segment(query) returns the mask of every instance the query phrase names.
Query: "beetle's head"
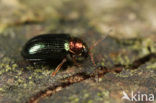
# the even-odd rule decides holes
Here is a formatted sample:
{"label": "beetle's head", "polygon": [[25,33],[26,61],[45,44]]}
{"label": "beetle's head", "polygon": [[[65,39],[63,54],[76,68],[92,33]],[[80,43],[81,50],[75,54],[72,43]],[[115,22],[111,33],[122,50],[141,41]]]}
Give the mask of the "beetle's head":
{"label": "beetle's head", "polygon": [[77,61],[81,61],[87,58],[88,56],[89,49],[88,48],[86,44],[81,40],[77,38],[73,38],[69,43],[69,52],[74,56]]}

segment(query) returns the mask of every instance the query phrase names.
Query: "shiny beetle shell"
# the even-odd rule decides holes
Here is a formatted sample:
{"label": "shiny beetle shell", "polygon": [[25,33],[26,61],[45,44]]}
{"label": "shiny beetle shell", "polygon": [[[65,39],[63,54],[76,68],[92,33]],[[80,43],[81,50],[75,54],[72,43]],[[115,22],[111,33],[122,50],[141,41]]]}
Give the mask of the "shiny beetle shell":
{"label": "shiny beetle shell", "polygon": [[74,38],[70,36],[67,34],[46,34],[44,35],[40,35],[29,40],[24,46],[22,52],[22,56],[26,59],[30,61],[60,61],[65,58],[70,55],[71,58],[75,58],[76,61],[81,60],[79,61],[86,59],[88,55],[88,49],[86,45],[83,41],[78,38]]}

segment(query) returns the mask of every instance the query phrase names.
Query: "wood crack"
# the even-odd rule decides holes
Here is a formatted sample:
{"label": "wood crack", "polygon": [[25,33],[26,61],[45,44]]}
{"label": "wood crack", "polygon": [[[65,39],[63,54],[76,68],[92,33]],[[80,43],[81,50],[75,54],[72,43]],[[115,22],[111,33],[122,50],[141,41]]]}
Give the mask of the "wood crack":
{"label": "wood crack", "polygon": [[136,60],[131,64],[127,66],[128,65],[124,65],[118,64],[111,68],[107,67],[100,66],[96,67],[95,71],[94,72],[90,74],[86,74],[85,72],[77,73],[60,81],[60,83],[54,86],[51,86],[46,89],[47,90],[41,91],[35,95],[31,98],[30,99],[27,103],[37,103],[42,99],[48,96],[50,96],[54,94],[71,85],[75,83],[78,83],[87,79],[92,78],[96,78],[97,76],[99,77],[103,77],[106,73],[113,72],[119,73],[125,68],[132,69],[130,70],[136,69],[142,65],[149,61],[153,58],[156,58],[156,54],[153,53],[149,54],[143,57]]}

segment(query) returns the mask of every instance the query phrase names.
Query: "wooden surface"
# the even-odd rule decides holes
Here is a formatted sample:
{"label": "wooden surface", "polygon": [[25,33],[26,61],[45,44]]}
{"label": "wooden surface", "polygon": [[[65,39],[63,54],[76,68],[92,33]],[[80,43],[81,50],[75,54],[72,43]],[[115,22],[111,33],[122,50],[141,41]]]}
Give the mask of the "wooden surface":
{"label": "wooden surface", "polygon": [[[0,77],[0,103],[75,103],[131,103],[131,101],[121,99],[124,91],[130,96],[132,91],[135,93],[150,94],[156,94],[156,19],[156,12],[155,0],[112,0],[101,0],[97,1],[91,0],[82,1],[76,0],[30,0],[32,1],[24,0],[11,0],[8,2],[1,0],[0,3]],[[31,64],[23,59],[20,54],[24,44],[31,38],[42,33],[68,33],[84,40],[90,48],[97,41],[108,34],[108,36],[92,50],[97,65],[94,68],[89,58],[82,63],[80,67],[74,66],[69,66],[64,70],[62,69],[54,78],[49,75],[54,71],[53,62],[49,65],[45,65]],[[156,103],[156,101],[152,102]]]}

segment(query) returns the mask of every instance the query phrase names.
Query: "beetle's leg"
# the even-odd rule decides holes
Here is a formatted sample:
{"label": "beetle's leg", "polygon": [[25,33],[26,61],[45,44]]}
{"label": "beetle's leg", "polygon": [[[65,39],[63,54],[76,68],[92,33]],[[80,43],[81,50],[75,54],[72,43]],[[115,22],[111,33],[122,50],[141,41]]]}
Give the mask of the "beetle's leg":
{"label": "beetle's leg", "polygon": [[55,76],[58,71],[59,71],[62,66],[66,61],[66,58],[64,58],[61,63],[57,66],[55,70],[51,75],[53,78]]}
{"label": "beetle's leg", "polygon": [[91,52],[89,52],[90,58],[94,66],[96,66],[93,55]]}
{"label": "beetle's leg", "polygon": [[75,54],[75,52],[69,49],[69,51],[74,54]]}
{"label": "beetle's leg", "polygon": [[72,59],[75,65],[77,66],[81,66],[75,59],[74,55],[72,58]]}
{"label": "beetle's leg", "polygon": [[93,55],[91,52],[95,46],[96,46],[106,38],[112,30],[111,28],[109,31],[110,32],[106,34],[103,38],[96,41],[89,49],[90,52],[89,53],[91,60],[94,66],[96,66]]}
{"label": "beetle's leg", "polygon": [[91,60],[94,66],[96,66],[93,55],[91,52],[91,50],[103,40],[104,39],[101,39],[97,41],[92,45],[93,46],[89,48],[89,52],[90,50],[89,55]]}
{"label": "beetle's leg", "polygon": [[[75,57],[73,54],[72,59],[75,65],[80,66],[80,64],[76,62]],[[70,50],[69,50],[71,53],[76,54],[74,51]]]}

